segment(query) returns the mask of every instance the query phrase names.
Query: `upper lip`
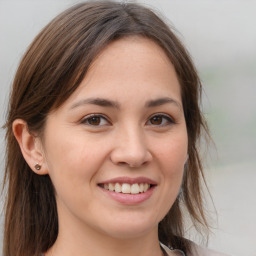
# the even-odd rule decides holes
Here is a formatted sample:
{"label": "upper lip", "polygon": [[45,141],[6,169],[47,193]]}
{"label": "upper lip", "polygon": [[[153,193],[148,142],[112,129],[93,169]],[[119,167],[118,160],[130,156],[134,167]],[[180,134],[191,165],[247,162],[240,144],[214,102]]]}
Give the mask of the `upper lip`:
{"label": "upper lip", "polygon": [[138,177],[134,178],[128,177],[118,177],[114,178],[100,182],[99,183],[99,184],[116,183],[123,183],[132,184],[139,183],[137,184],[143,183],[147,183],[153,185],[157,185],[157,182],[149,178],[145,177]]}

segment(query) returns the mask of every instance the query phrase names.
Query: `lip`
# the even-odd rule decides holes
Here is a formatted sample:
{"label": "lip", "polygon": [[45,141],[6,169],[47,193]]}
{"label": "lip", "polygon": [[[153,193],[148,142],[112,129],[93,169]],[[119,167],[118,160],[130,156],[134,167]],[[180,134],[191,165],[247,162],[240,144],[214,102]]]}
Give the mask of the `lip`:
{"label": "lip", "polygon": [[[151,179],[144,177],[138,177],[134,178],[126,177],[118,177],[116,178],[110,179],[103,182],[98,183],[98,186],[105,195],[118,202],[119,203],[127,205],[136,205],[140,204],[149,199],[152,195],[157,185],[157,182],[156,182]],[[130,184],[139,183],[147,183],[154,186],[152,186],[145,192],[137,194],[128,194],[120,193],[108,190],[99,185],[105,184],[107,183],[126,183]]]}
{"label": "lip", "polygon": [[136,205],[141,203],[149,199],[154,191],[156,186],[152,186],[150,189],[143,193],[135,194],[126,194],[110,191],[103,188],[99,186],[99,187],[104,194],[108,196],[112,199],[122,204],[129,205]]}
{"label": "lip", "polygon": [[129,177],[117,177],[112,179],[111,179],[100,182],[98,184],[115,183],[126,183],[130,184],[139,183],[147,183],[153,185],[158,185],[156,184],[158,183],[153,180],[149,178],[145,177],[137,177],[133,178]]}

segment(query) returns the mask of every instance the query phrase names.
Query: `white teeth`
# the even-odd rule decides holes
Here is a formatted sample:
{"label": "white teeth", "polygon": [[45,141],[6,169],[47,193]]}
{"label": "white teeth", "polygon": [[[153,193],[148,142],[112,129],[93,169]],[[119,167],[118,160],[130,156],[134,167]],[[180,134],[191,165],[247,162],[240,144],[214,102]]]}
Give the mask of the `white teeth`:
{"label": "white teeth", "polygon": [[144,182],[144,187],[143,192],[146,192],[149,188],[149,184],[145,183]]}
{"label": "white teeth", "polygon": [[122,192],[122,188],[120,184],[118,183],[116,183],[115,186],[115,192],[119,192],[118,193]]}
{"label": "white teeth", "polygon": [[138,194],[140,192],[139,189],[139,185],[137,184],[132,184],[131,187],[131,194]]}
{"label": "white teeth", "polygon": [[[113,191],[115,190],[115,187],[113,183],[109,183],[108,186],[108,190]],[[105,187],[104,186],[104,188],[105,188]]]}
{"label": "white teeth", "polygon": [[103,185],[104,189],[111,191],[118,192],[116,193],[133,194],[137,194],[145,192],[150,188],[150,184],[146,183],[136,183],[132,184],[124,183],[123,184],[117,183],[107,183]]}
{"label": "white teeth", "polygon": [[122,193],[129,194],[127,193],[131,193],[131,188],[130,184],[124,183],[122,185]]}

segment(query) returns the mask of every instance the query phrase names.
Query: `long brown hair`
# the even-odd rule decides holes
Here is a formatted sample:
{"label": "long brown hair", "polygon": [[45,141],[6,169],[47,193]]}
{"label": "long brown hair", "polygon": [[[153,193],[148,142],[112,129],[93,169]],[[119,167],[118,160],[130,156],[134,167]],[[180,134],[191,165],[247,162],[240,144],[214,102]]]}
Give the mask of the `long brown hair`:
{"label": "long brown hair", "polygon": [[85,75],[90,65],[100,51],[112,41],[121,38],[135,35],[149,38],[161,46],[174,66],[181,86],[182,100],[189,139],[188,148],[189,159],[187,163],[183,181],[182,192],[166,216],[159,225],[159,240],[166,245],[186,251],[190,251],[190,244],[184,237],[184,227],[185,210],[197,228],[208,227],[204,212],[201,184],[204,179],[201,162],[198,150],[198,142],[203,130],[207,131],[207,127],[200,110],[201,84],[195,68],[186,50],[172,31],[153,11],[138,4],[119,3],[110,1],[93,1],[76,5],[60,14],[45,27],[33,41],[21,61],[14,80],[9,103],[8,119],[5,126],[7,147],[4,185],[7,189],[7,195],[6,199],[3,256],[34,256],[46,251],[54,244],[58,234],[58,221],[56,204],[53,185],[48,175],[40,176],[31,171],[22,154],[12,131],[12,124],[15,119],[19,118],[26,121],[29,131],[39,135],[43,135],[46,118],[50,111],[59,107],[77,88]]}

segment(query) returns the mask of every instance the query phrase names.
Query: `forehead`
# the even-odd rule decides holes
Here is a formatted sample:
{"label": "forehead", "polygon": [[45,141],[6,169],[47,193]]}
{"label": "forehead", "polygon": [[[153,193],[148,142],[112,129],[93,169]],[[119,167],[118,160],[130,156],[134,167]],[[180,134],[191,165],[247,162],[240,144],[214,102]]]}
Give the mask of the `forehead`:
{"label": "forehead", "polygon": [[87,94],[91,96],[109,96],[118,98],[118,90],[121,94],[125,94],[130,97],[138,97],[140,92],[147,92],[145,96],[153,98],[158,97],[158,93],[162,95],[168,92],[175,94],[180,99],[180,87],[175,70],[170,60],[162,48],[152,40],[143,37],[136,36],[120,39],[112,42],[99,53],[92,63],[88,71],[80,85],[67,101],[84,96]]}
{"label": "forehead", "polygon": [[[145,68],[145,62],[148,62],[148,64],[158,64],[168,66],[172,65],[170,60],[162,48],[154,41],[148,38],[140,36],[131,36],[123,38],[114,41],[109,44],[100,52],[92,63],[89,72],[96,65],[101,67],[105,65],[105,61],[113,60],[109,64],[113,65],[113,66],[107,66],[112,68],[115,64],[124,68],[129,66],[132,62],[135,67],[141,71]],[[138,65],[144,61],[144,66],[140,66]],[[156,69],[158,65],[152,66],[152,67]]]}

